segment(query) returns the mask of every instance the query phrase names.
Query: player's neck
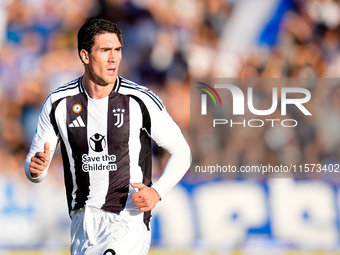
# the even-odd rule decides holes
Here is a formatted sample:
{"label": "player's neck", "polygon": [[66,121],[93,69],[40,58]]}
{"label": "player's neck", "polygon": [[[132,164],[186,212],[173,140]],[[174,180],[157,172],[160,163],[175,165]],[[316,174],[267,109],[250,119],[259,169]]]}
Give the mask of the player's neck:
{"label": "player's neck", "polygon": [[85,89],[88,95],[93,99],[101,99],[107,97],[112,91],[114,89],[115,83],[102,85],[96,83],[90,79],[84,76],[82,82]]}

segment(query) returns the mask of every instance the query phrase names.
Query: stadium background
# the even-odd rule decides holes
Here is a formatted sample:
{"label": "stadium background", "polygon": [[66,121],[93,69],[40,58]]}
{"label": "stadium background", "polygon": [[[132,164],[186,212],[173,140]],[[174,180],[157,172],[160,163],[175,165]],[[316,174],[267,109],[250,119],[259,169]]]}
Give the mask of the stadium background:
{"label": "stadium background", "polygon": [[[122,28],[124,35],[123,59],[120,71],[121,75],[148,86],[159,95],[189,141],[190,121],[190,78],[235,77],[287,78],[291,77],[326,78],[338,78],[340,67],[340,1],[324,0],[103,0],[0,0],[0,254],[68,254],[70,221],[67,212],[60,153],[55,154],[48,177],[43,183],[36,185],[26,180],[23,171],[23,163],[34,132],[40,107],[46,95],[58,86],[82,74],[82,67],[77,55],[75,37],[78,29],[88,18],[101,17],[114,21]],[[337,180],[311,179],[304,180],[282,179],[203,180],[186,177],[154,210],[152,254],[340,254],[340,191]],[[323,89],[318,94],[324,103],[330,103],[332,110],[325,113],[325,118],[333,129],[325,143],[319,143],[317,137],[325,135],[321,128],[304,148],[306,154],[314,157],[321,153],[329,155],[337,162],[340,151],[336,143],[339,139],[339,86],[324,89],[332,96],[331,100],[324,96]],[[155,146],[154,153],[154,178],[158,177],[167,158],[166,154]],[[254,147],[248,154],[254,157],[257,151]]]}

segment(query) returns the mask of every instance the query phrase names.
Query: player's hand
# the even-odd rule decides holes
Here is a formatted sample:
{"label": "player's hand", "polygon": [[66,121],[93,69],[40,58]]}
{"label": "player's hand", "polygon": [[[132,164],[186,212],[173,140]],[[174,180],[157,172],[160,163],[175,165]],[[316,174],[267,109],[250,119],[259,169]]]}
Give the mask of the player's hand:
{"label": "player's hand", "polygon": [[31,159],[31,161],[29,169],[30,172],[32,177],[36,178],[37,177],[45,170],[48,165],[50,161],[50,157],[49,144],[47,141],[44,145],[44,152],[37,152]]}
{"label": "player's hand", "polygon": [[131,187],[138,188],[139,190],[131,196],[135,205],[139,208],[141,212],[144,212],[152,210],[156,205],[159,200],[161,199],[159,195],[155,189],[147,187],[147,186],[142,183],[131,183]]}

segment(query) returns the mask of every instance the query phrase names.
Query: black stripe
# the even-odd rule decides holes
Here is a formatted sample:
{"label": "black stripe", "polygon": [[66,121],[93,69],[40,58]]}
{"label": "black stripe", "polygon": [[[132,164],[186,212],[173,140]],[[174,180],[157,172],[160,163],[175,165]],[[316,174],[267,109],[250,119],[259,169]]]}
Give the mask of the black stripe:
{"label": "black stripe", "polygon": [[63,140],[61,140],[60,145],[62,156],[64,171],[64,182],[65,184],[67,201],[69,213],[71,212],[72,208],[72,196],[73,186],[72,175],[70,169],[69,157],[68,157],[66,148],[65,144]]}
{"label": "black stripe", "polygon": [[[143,120],[143,124],[142,122],[143,129],[140,130],[140,137],[141,149],[139,155],[139,165],[141,168],[143,175],[143,182],[146,186],[151,187],[152,185],[152,154],[151,139],[149,135],[151,135],[151,122],[150,115],[147,108],[144,103],[141,99],[135,96],[131,95],[132,98],[135,99],[140,106],[142,112]],[[151,230],[149,225],[151,217],[151,211],[144,213],[144,222],[148,230]]]}
{"label": "black stripe", "polygon": [[151,181],[152,167],[152,158],[151,139],[149,135],[151,135],[151,120],[149,112],[143,101],[139,98],[134,96],[130,96],[134,99],[135,99],[140,106],[142,112],[143,120],[142,127],[145,128],[140,130],[140,138],[141,148],[139,156],[139,166],[141,167],[143,174],[143,183],[148,186],[150,187],[152,183]]}
{"label": "black stripe", "polygon": [[[110,171],[109,176],[109,186],[104,205],[102,207],[103,210],[119,213],[124,209],[128,196],[130,181],[130,169],[129,146],[130,127],[129,112],[129,103],[130,97],[128,96],[113,92],[109,95],[108,110],[107,138],[108,144],[108,155],[116,155],[116,162],[111,162],[117,164],[117,171]],[[116,114],[123,116],[123,125],[118,128],[115,124],[118,118]],[[120,112],[116,112],[119,108]],[[116,111],[114,114],[113,110]]]}
{"label": "black stripe", "polygon": [[[66,121],[68,137],[69,142],[72,152],[72,157],[74,160],[74,164],[77,188],[76,192],[76,201],[75,205],[73,209],[77,209],[82,207],[85,205],[87,198],[89,194],[89,176],[88,172],[84,172],[82,168],[82,154],[88,154],[88,144],[87,131],[86,127],[70,127],[69,124],[73,122],[79,115],[87,126],[87,96],[84,93],[73,96],[67,97],[66,106]],[[77,113],[73,111],[73,106],[76,104],[81,104],[82,110]]]}
{"label": "black stripe", "polygon": [[[64,182],[65,184],[67,201],[69,213],[70,213],[72,209],[71,205],[72,201],[72,192],[73,188],[72,175],[71,175],[69,159],[64,141],[61,139],[60,145],[61,151],[64,170]],[[60,98],[59,100],[55,101],[52,105],[52,107],[50,115],[49,115],[51,123],[53,127],[56,134],[57,135],[59,135],[59,130],[57,125],[55,113],[56,109],[59,104],[64,98]]]}
{"label": "black stripe", "polygon": [[56,134],[57,135],[59,135],[59,131],[56,120],[55,112],[58,105],[64,98],[60,98],[60,99],[56,101],[52,104],[52,108],[49,117],[50,115],[50,120]]}

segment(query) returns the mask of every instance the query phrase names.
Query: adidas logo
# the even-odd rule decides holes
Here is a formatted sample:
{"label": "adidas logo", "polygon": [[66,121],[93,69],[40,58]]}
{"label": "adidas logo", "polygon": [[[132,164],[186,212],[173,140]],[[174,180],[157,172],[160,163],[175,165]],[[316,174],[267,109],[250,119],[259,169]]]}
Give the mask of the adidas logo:
{"label": "adidas logo", "polygon": [[69,124],[69,127],[86,127],[86,126],[81,117],[82,116],[78,116],[75,120],[71,121],[73,122]]}

